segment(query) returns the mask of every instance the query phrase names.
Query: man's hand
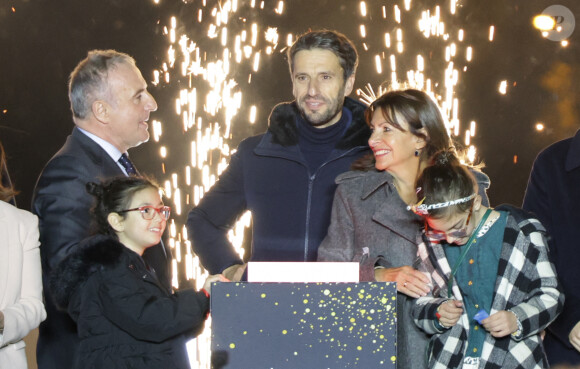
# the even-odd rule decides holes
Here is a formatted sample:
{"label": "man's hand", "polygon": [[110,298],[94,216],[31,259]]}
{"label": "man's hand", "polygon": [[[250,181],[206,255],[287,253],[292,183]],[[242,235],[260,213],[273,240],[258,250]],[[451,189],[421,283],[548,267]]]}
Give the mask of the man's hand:
{"label": "man's hand", "polygon": [[225,269],[222,273],[229,281],[235,282],[240,281],[246,268],[247,264],[235,264]]}
{"label": "man's hand", "polygon": [[217,282],[227,282],[229,281],[223,274],[220,274],[216,275],[209,275],[204,284],[203,289],[205,289],[207,293],[211,294],[211,289],[212,283]]}

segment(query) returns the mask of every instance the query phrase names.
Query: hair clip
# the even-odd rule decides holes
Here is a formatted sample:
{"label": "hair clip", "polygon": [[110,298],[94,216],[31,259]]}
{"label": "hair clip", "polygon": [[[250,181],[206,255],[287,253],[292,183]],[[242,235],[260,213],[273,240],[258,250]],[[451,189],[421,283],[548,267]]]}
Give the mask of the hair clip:
{"label": "hair clip", "polygon": [[407,210],[413,211],[415,213],[419,215],[428,215],[428,211],[427,206],[422,203],[425,201],[426,197],[423,197],[419,202],[413,205],[411,205],[407,206]]}

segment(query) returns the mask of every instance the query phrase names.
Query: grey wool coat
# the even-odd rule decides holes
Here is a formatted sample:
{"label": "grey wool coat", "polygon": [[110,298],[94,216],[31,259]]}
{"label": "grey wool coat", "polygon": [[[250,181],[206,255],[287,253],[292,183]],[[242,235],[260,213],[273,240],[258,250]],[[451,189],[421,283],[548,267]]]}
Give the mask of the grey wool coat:
{"label": "grey wool coat", "polygon": [[[420,260],[417,255],[417,241],[423,227],[423,219],[406,209],[407,206],[399,196],[393,184],[393,177],[385,171],[370,171],[350,171],[339,176],[336,181],[338,185],[335,195],[328,234],[319,247],[318,261],[360,261],[360,281],[374,281],[374,266],[393,268],[408,265],[417,267]],[[420,369],[426,368],[425,354],[428,341],[427,337],[414,323],[411,315],[414,299],[398,292],[397,297],[397,368]],[[489,185],[489,178],[481,172],[473,172],[477,180],[484,205],[489,203],[485,192]]]}

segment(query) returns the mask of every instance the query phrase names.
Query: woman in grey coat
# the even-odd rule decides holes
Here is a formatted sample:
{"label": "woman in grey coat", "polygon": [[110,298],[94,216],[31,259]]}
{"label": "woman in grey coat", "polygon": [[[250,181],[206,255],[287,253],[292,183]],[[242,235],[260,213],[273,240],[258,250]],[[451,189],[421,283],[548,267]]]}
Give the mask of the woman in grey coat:
{"label": "woman in grey coat", "polygon": [[[453,146],[438,106],[426,93],[418,90],[389,91],[376,99],[366,111],[366,118],[373,132],[368,142],[374,154],[355,163],[354,170],[340,175],[336,181],[338,185],[335,195],[328,234],[318,249],[318,261],[360,261],[360,281],[397,282],[397,321],[398,325],[397,342],[397,367],[407,369],[426,368],[425,355],[427,336],[416,327],[410,314],[414,298],[426,295],[430,290],[429,280],[417,269],[417,239],[423,225],[422,219],[407,209],[407,205],[417,203],[415,182],[433,154]],[[484,205],[489,204],[485,191],[489,186],[489,179],[485,174],[474,170]]]}

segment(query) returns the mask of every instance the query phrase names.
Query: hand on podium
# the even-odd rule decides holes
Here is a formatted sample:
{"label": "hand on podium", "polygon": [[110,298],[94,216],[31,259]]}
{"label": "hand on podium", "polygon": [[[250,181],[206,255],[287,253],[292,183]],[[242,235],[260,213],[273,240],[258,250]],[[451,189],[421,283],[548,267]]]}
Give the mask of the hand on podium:
{"label": "hand on podium", "polygon": [[203,287],[204,290],[211,294],[211,287],[212,283],[217,282],[228,282],[229,280],[222,274],[219,274],[215,275],[210,275],[206,280]]}
{"label": "hand on podium", "polygon": [[245,263],[243,264],[235,264],[227,268],[222,272],[223,274],[229,281],[236,282],[240,281],[245,271],[247,264]]}
{"label": "hand on podium", "polygon": [[410,266],[401,266],[403,267],[391,268],[375,268],[375,280],[381,282],[397,282],[397,291],[414,298],[417,298],[421,296],[425,296],[430,290],[430,282],[429,278],[419,271]]}

